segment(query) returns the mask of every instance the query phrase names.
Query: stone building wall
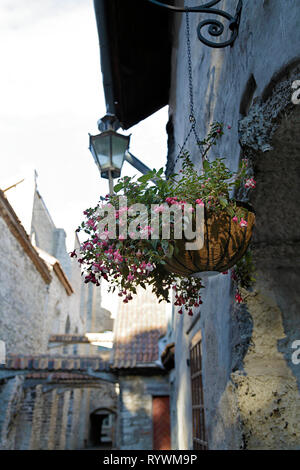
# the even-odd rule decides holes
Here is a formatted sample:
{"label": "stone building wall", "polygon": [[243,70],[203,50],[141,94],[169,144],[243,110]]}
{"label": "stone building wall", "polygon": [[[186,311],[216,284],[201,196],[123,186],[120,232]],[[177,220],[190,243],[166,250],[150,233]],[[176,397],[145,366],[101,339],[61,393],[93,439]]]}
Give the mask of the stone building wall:
{"label": "stone building wall", "polygon": [[[172,378],[174,385],[174,405],[177,422],[177,434],[172,437],[178,449],[192,449],[190,373],[187,364],[191,339],[198,330],[202,329],[203,345],[203,374],[206,424],[209,449],[269,449],[300,448],[299,409],[299,385],[300,367],[291,363],[292,340],[300,338],[299,322],[297,318],[299,288],[299,253],[296,245],[298,210],[292,201],[298,201],[299,173],[299,112],[291,102],[293,80],[300,77],[297,67],[299,60],[299,3],[291,0],[281,1],[244,0],[239,35],[233,48],[212,49],[200,43],[196,33],[201,14],[190,14],[194,104],[199,136],[205,136],[211,122],[216,120],[224,122],[226,132],[214,150],[214,156],[223,156],[232,170],[236,170],[242,152],[250,159],[254,176],[258,182],[256,195],[251,201],[258,211],[254,248],[258,265],[257,283],[252,293],[248,293],[247,306],[235,306],[230,276],[219,275],[204,279],[205,286],[201,316],[192,328],[193,318],[178,315],[175,308],[172,324],[176,346],[175,358],[176,368]],[[168,171],[172,168],[178,146],[182,143],[190,128],[185,21],[185,14],[175,15],[170,104]],[[200,156],[192,136],[187,145],[194,163],[200,168]],[[234,12],[236,0],[222,1],[222,9]],[[280,212],[288,217],[290,230],[286,231],[282,222],[277,216]],[[278,205],[275,225],[271,220],[275,210],[275,200]],[[274,236],[272,241],[267,233],[267,228]],[[288,196],[289,187],[292,195]]]}
{"label": "stone building wall", "polygon": [[[41,354],[66,355],[81,355],[100,354],[95,346],[83,344],[50,348],[48,342],[50,334],[76,333],[83,335],[96,323],[101,331],[101,322],[94,317],[101,315],[101,307],[99,303],[100,291],[83,283],[79,266],[75,259],[71,259],[66,251],[65,240],[65,232],[56,228],[39,193],[35,190],[32,226],[31,241],[2,192],[0,194],[0,339],[5,341],[8,354],[37,355]],[[23,374],[7,380],[0,380],[0,449],[76,449],[85,447],[89,432],[89,399],[90,389],[83,384],[79,387],[74,384],[67,388],[61,386],[45,385],[42,380],[38,383],[31,383]],[[79,247],[79,239],[75,236],[75,247]]]}
{"label": "stone building wall", "polygon": [[0,216],[0,337],[6,344],[6,349],[7,353],[31,354],[41,354],[44,350],[43,336],[44,328],[44,316],[46,311],[49,286],[40,275],[35,266],[18,241],[10,231],[5,221]]}
{"label": "stone building wall", "polygon": [[161,394],[169,394],[162,390],[168,390],[166,377],[158,376],[143,376],[129,375],[120,377],[119,421],[120,449],[133,450],[149,450],[153,449],[152,401],[153,393],[153,389],[159,389]]}

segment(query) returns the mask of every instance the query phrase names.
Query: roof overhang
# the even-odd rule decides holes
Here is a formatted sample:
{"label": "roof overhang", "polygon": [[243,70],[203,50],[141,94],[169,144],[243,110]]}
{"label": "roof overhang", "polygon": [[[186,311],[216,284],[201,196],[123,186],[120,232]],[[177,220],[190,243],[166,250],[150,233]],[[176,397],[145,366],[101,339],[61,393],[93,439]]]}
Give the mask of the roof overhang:
{"label": "roof overhang", "polygon": [[[100,45],[101,65],[107,112],[116,115],[123,129],[127,129],[154,113],[164,106],[168,104],[171,72],[171,47],[170,20],[172,16],[169,11],[152,4],[146,0],[94,0],[94,5]],[[172,4],[172,0],[167,3]]]}

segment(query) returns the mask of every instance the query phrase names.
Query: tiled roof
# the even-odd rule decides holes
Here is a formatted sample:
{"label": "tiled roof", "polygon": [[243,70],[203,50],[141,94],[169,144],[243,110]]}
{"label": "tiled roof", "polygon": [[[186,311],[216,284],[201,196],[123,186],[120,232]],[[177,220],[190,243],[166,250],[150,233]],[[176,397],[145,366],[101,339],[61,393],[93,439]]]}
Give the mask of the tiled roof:
{"label": "tiled roof", "polygon": [[44,379],[48,381],[49,382],[55,382],[60,381],[67,382],[71,381],[72,383],[75,382],[83,382],[81,381],[87,382],[85,381],[93,382],[95,381],[95,377],[84,374],[75,373],[71,372],[63,372],[51,373],[50,375],[51,379],[49,379],[49,372],[32,372],[34,373],[29,373],[26,375],[26,379],[29,380],[40,380]]}
{"label": "tiled roof", "polygon": [[18,370],[47,371],[87,371],[90,367],[94,372],[103,371],[109,371],[109,362],[103,361],[100,357],[66,356],[61,356],[39,355],[35,356],[15,355],[8,355],[6,359],[6,364],[0,365],[0,369]]}
{"label": "tiled roof", "polygon": [[115,322],[114,337],[114,351],[112,368],[132,368],[154,365],[159,358],[158,339],[166,333],[167,322],[166,311],[166,302],[159,303],[151,291],[140,288],[136,296],[126,304],[120,298],[117,317]]}
{"label": "tiled roof", "polygon": [[77,334],[68,334],[64,333],[66,334],[56,334],[50,335],[49,339],[49,343],[64,343],[69,344],[76,343],[74,344],[81,343],[89,343],[89,341],[88,337],[83,335]]}

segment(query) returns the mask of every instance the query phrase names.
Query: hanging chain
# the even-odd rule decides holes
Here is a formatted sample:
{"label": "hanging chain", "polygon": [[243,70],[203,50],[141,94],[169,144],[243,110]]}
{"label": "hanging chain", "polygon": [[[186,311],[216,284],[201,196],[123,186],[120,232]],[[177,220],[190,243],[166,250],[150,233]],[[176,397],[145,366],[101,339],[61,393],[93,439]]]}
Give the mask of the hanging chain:
{"label": "hanging chain", "polygon": [[201,141],[197,134],[196,127],[196,120],[194,110],[193,86],[192,65],[190,35],[189,11],[189,7],[185,7],[186,13],[185,12],[186,20],[186,37],[187,47],[188,69],[189,93],[190,109],[189,120],[191,124],[190,129],[183,143],[180,148],[179,152],[176,157],[170,171],[172,173],[175,167],[175,166],[179,159],[191,134],[193,133],[198,147],[201,153]]}

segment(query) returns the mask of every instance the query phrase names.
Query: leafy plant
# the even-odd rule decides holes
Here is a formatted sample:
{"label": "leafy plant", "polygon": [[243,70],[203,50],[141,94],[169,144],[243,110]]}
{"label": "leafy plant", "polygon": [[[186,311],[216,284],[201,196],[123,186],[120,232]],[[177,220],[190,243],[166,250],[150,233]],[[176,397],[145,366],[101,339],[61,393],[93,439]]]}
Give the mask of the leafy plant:
{"label": "leafy plant", "polygon": [[[242,160],[237,172],[233,172],[227,167],[223,157],[209,161],[208,156],[210,149],[223,134],[223,125],[218,122],[212,124],[207,138],[201,141],[202,155],[202,169],[197,172],[187,151],[183,151],[180,157],[182,164],[180,171],[165,179],[163,169],[153,170],[137,179],[127,176],[120,178],[118,183],[114,188],[115,194],[102,197],[96,207],[87,209],[84,213],[86,219],[77,230],[86,233],[89,237],[81,245],[78,256],[78,261],[82,265],[85,281],[99,285],[101,277],[108,280],[111,292],[117,289],[126,304],[137,291],[137,286],[145,287],[150,286],[160,301],[164,300],[169,301],[170,289],[174,289],[175,303],[181,314],[186,307],[189,315],[193,314],[192,307],[198,307],[202,303],[200,291],[203,287],[201,279],[193,277],[187,277],[168,272],[165,268],[166,258],[172,256],[177,247],[174,243],[174,233],[176,222],[174,214],[169,213],[170,237],[163,237],[164,225],[163,215],[167,207],[178,207],[183,213],[183,226],[186,222],[186,208],[189,207],[190,217],[194,219],[197,205],[204,207],[208,210],[218,213],[225,211],[229,214],[233,221],[243,227],[248,226],[245,217],[248,211],[243,207],[239,206],[231,193],[243,184],[248,188],[255,188],[254,178],[247,179],[247,160]],[[241,285],[250,284],[252,271],[248,253],[235,270],[236,281]],[[149,223],[149,216],[157,215],[157,237],[153,236],[154,227]],[[99,227],[106,219],[109,212],[114,220],[108,219],[107,225]],[[136,210],[137,205],[143,204],[145,212]],[[110,221],[115,225],[115,232],[110,230]],[[70,255],[77,257],[76,250]],[[132,230],[134,224],[137,230]]]}

